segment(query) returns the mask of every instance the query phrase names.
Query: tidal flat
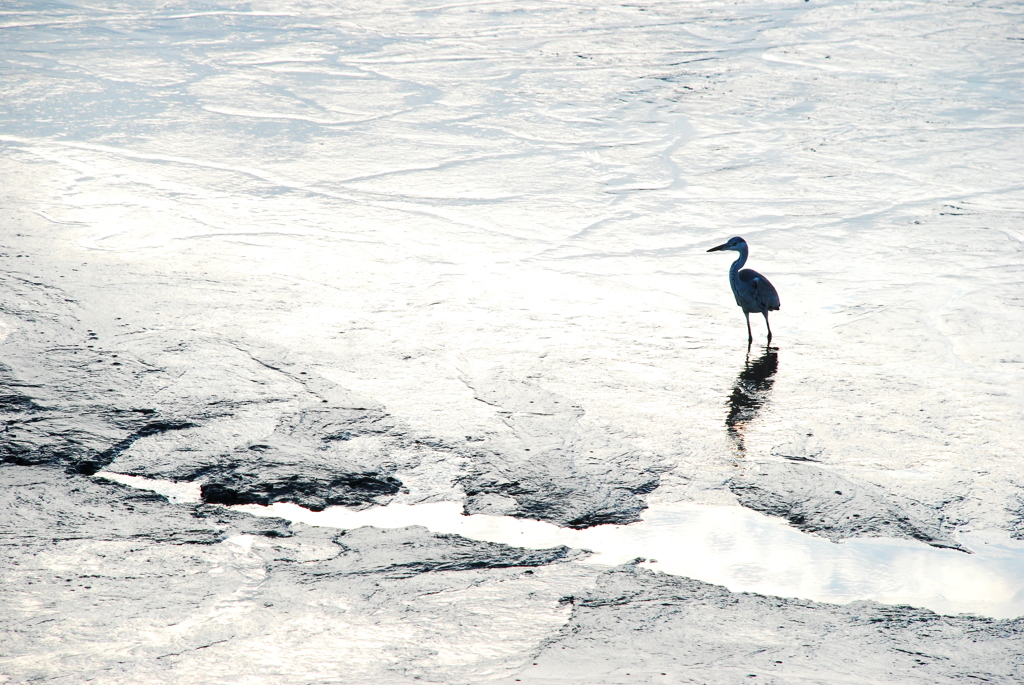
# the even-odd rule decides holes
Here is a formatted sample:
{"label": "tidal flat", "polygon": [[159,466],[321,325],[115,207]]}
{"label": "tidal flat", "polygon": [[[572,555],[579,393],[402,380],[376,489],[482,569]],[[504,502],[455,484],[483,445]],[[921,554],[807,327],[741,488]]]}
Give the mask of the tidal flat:
{"label": "tidal flat", "polygon": [[[1024,681],[1024,163],[1024,7],[998,2],[493,2],[181,2],[13,3],[0,13],[0,546],[0,682],[107,683],[932,683]],[[758,314],[751,347],[726,274],[733,254],[705,252],[736,234],[748,241],[751,266],[770,278],[782,298],[769,346]]]}

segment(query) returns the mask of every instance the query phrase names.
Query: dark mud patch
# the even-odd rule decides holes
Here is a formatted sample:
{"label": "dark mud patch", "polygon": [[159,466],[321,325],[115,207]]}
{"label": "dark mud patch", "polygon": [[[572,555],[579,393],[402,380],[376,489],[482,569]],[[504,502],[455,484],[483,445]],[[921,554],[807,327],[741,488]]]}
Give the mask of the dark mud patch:
{"label": "dark mud patch", "polygon": [[187,421],[155,421],[144,425],[126,438],[108,448],[91,459],[82,459],[73,464],[74,470],[85,475],[92,475],[107,466],[138,440],[142,438],[160,434],[170,431],[176,431],[194,427],[197,424]]}
{"label": "dark mud patch", "polygon": [[4,296],[3,312],[17,322],[0,346],[0,463],[23,465],[58,465],[72,472],[89,476],[109,467],[120,473],[179,481],[200,481],[206,502],[222,504],[292,502],[314,509],[337,505],[365,508],[399,492],[403,486],[393,474],[401,466],[415,465],[424,451],[379,404],[359,397],[323,377],[284,350],[240,337],[236,340],[194,338],[172,342],[142,328],[114,336],[97,333],[80,320],[75,303],[60,290],[8,275],[0,277],[0,291]]}
{"label": "dark mud patch", "polygon": [[951,617],[909,607],[856,602],[843,606],[728,591],[718,586],[627,565],[601,575],[593,592],[564,598],[575,610],[560,639],[553,640],[535,660],[536,664],[503,682],[575,682],[579,683],[660,682],[695,682],[722,685],[744,682],[865,682],[938,683],[971,682],[1015,683],[1024,678],[1024,654],[1015,646],[1024,636],[1024,619],[992,620],[963,615]]}
{"label": "dark mud patch", "polygon": [[137,453],[117,464],[119,472],[200,482],[203,501],[228,505],[291,502],[315,511],[331,506],[358,508],[384,504],[404,489],[401,481],[393,475],[399,466],[417,464],[421,451],[412,446],[390,416],[379,407],[353,407],[351,402],[342,407],[323,404],[281,416],[270,434],[252,436],[250,444],[219,454],[209,431],[199,430],[182,435],[183,440],[167,443],[164,450]]}
{"label": "dark mud patch", "polygon": [[893,494],[876,485],[854,481],[815,465],[800,462],[751,464],[744,474],[730,479],[729,486],[741,505],[767,515],[784,518],[793,526],[803,531],[823,536],[835,542],[846,538],[863,537],[888,537],[917,540],[936,547],[968,551],[945,532],[937,521],[929,517],[925,506],[910,502],[900,503]]}
{"label": "dark mud patch", "polygon": [[466,514],[491,513],[547,521],[561,526],[580,529],[603,524],[626,524],[638,521],[646,506],[643,496],[656,489],[667,466],[653,456],[630,447],[611,433],[586,426],[580,421],[585,411],[575,402],[530,383],[491,377],[465,380],[479,400],[494,407],[510,432],[487,436],[472,455],[473,471],[461,481],[467,495]]}
{"label": "dark mud patch", "polygon": [[63,290],[11,274],[0,274],[0,298],[4,303],[0,309],[12,324],[10,334],[0,341],[0,463],[28,465],[60,465],[80,474],[92,474],[103,468],[140,438],[187,427],[193,424],[173,412],[161,412],[153,407],[154,391],[167,382],[166,369],[142,360],[136,355],[88,328],[79,318],[76,303]]}
{"label": "dark mud patch", "polygon": [[0,367],[0,386],[6,393],[0,407],[0,419],[4,427],[0,435],[0,463],[24,465],[63,465],[73,471],[90,475],[110,464],[118,455],[142,437],[193,426],[189,421],[154,419],[155,411],[93,402],[78,404],[73,396],[60,395],[59,388],[36,386],[33,391],[16,378],[9,367]]}
{"label": "dark mud patch", "polygon": [[347,531],[332,538],[340,547],[340,553],[332,559],[303,567],[302,573],[312,576],[327,576],[380,574],[389,578],[405,578],[428,572],[459,571],[516,567],[537,567],[571,560],[583,554],[564,546],[540,550],[531,550],[500,544],[470,540],[457,535],[434,534],[419,526],[386,530],[368,527]]}
{"label": "dark mud patch", "polygon": [[313,511],[321,511],[330,506],[344,506],[357,509],[385,503],[377,499],[397,494],[402,488],[402,483],[392,476],[377,472],[343,473],[330,472],[323,469],[313,469],[321,473],[308,473],[309,469],[302,469],[302,473],[296,473],[294,469],[275,464],[256,463],[236,466],[222,472],[208,475],[201,487],[202,498],[206,503],[227,505],[250,504],[268,505],[278,502],[288,502],[297,504]]}

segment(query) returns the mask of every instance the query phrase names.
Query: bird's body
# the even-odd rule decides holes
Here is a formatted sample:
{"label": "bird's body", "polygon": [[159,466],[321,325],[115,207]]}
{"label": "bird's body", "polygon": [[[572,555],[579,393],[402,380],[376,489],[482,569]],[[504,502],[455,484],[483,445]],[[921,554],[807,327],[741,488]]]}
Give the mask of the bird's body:
{"label": "bird's body", "polygon": [[741,269],[748,259],[748,245],[742,237],[734,237],[725,243],[707,251],[731,250],[739,252],[739,256],[730,267],[730,282],[737,305],[741,307],[746,319],[748,331],[748,343],[753,341],[749,318],[750,313],[758,312],[763,314],[768,328],[768,343],[773,338],[768,320],[768,312],[780,309],[780,301],[777,291],[767,278],[752,269]]}

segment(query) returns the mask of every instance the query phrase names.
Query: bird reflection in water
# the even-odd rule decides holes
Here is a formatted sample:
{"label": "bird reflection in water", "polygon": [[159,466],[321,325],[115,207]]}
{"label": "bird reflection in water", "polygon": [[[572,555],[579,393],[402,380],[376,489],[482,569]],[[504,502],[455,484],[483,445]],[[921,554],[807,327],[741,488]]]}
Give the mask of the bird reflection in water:
{"label": "bird reflection in water", "polygon": [[726,422],[727,431],[741,454],[745,454],[744,432],[748,424],[755,419],[770,396],[778,366],[778,348],[766,347],[763,353],[755,360],[751,361],[749,352],[743,369],[738,376],[729,399],[729,412]]}

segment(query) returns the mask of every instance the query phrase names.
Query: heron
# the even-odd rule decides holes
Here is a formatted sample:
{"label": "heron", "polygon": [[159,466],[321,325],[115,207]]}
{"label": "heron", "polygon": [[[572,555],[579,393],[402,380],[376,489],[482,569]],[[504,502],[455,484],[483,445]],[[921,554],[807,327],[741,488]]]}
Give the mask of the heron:
{"label": "heron", "polygon": [[756,271],[749,269],[741,269],[748,259],[748,245],[742,237],[737,236],[731,238],[725,243],[707,250],[709,252],[728,250],[739,252],[739,256],[731,265],[729,275],[731,285],[737,305],[741,307],[746,319],[748,334],[748,347],[753,341],[749,318],[751,312],[760,312],[764,316],[768,332],[767,337],[768,344],[772,339],[772,334],[768,320],[768,312],[780,309],[780,300],[776,290],[766,277]]}

